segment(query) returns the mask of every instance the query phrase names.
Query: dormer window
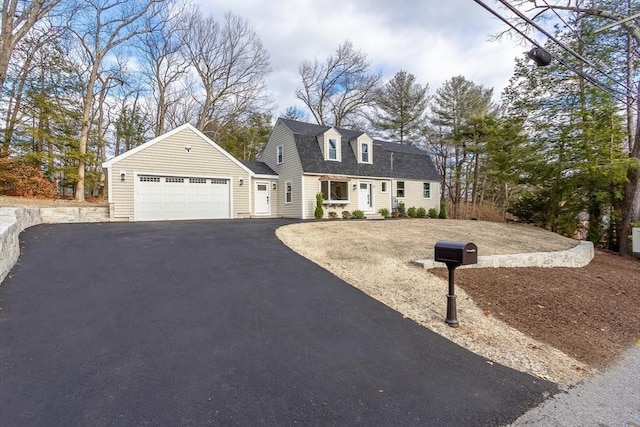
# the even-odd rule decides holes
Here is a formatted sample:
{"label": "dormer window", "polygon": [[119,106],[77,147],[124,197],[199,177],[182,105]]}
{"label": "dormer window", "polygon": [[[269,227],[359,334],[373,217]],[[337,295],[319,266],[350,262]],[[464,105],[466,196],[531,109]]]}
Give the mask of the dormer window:
{"label": "dormer window", "polygon": [[337,140],[332,138],[331,137],[328,141],[328,159],[331,160],[338,160],[337,153]]}
{"label": "dormer window", "polygon": [[364,163],[369,163],[369,144],[367,143],[362,143],[361,146],[361,162]]}

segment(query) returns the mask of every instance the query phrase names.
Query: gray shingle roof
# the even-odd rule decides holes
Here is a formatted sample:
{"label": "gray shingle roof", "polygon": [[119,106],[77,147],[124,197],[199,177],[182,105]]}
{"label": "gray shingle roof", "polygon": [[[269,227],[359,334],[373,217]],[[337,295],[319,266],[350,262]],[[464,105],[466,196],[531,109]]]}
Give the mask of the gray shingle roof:
{"label": "gray shingle roof", "polygon": [[255,173],[262,175],[273,175],[277,176],[277,173],[270,168],[266,163],[259,161],[255,161],[239,160],[240,162]]}
{"label": "gray shingle roof", "polygon": [[335,129],[342,135],[341,142],[342,162],[325,161],[316,137],[325,132],[331,127],[311,124],[280,118],[283,123],[293,132],[304,172],[325,174],[399,178],[432,181],[440,181],[440,177],[430,157],[425,151],[413,146],[374,140],[372,153],[373,164],[366,164],[358,163],[350,142],[364,133],[363,132],[339,128]]}

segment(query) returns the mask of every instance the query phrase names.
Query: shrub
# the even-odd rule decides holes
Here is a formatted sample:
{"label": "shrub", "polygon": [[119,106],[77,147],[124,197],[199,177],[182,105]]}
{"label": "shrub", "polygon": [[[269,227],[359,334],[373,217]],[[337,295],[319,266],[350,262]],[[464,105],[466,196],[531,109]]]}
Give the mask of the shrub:
{"label": "shrub", "polygon": [[358,219],[363,219],[364,217],[364,212],[361,210],[354,210],[352,213],[353,218]]}
{"label": "shrub", "polygon": [[429,217],[432,218],[436,218],[438,217],[438,213],[437,209],[433,208],[430,208],[428,212]]}
{"label": "shrub", "polygon": [[411,217],[409,218],[414,218],[417,216],[416,207],[412,206],[407,209],[407,216]]}
{"label": "shrub", "polygon": [[323,203],[324,199],[322,193],[317,193],[316,196],[316,207],[314,211],[314,216],[316,219],[320,219],[324,216]]}
{"label": "shrub", "polygon": [[343,210],[345,211],[342,211],[342,219],[351,219],[351,212],[347,210]]}
{"label": "shrub", "polygon": [[8,195],[34,198],[54,198],[58,196],[58,185],[54,182],[49,181],[38,167],[28,164],[21,159],[16,159],[2,158],[0,161],[0,193]]}
{"label": "shrub", "polygon": [[441,219],[446,219],[447,217],[446,204],[443,200],[440,204],[440,209],[438,217]]}
{"label": "shrub", "polygon": [[419,218],[425,218],[427,213],[426,214],[426,209],[422,207],[419,207],[416,212],[416,216]]}
{"label": "shrub", "polygon": [[383,216],[383,217],[388,218],[390,213],[389,214],[389,210],[386,208],[382,208],[378,210],[378,213]]}
{"label": "shrub", "polygon": [[329,211],[328,213],[328,217],[331,219],[337,219],[338,217],[337,212],[333,211]]}
{"label": "shrub", "polygon": [[399,202],[397,206],[398,216],[401,217],[406,217],[406,210],[404,202]]}

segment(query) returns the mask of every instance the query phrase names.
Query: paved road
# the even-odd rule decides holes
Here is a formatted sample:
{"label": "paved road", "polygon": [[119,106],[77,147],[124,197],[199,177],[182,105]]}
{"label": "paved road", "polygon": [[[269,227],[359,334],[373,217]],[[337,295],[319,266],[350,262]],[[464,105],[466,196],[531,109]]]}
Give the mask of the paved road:
{"label": "paved road", "polygon": [[556,391],[556,386],[485,360],[423,328],[289,250],[276,239],[274,231],[284,220],[39,225],[23,232],[23,255],[0,288],[0,420],[1,426],[172,425],[429,425],[497,425],[509,423]]}
{"label": "paved road", "polygon": [[548,426],[561,427],[587,426],[628,427],[640,427],[640,343],[627,350],[617,362],[607,369],[595,376],[587,379],[581,384],[563,393],[558,393],[538,407],[531,410],[517,420],[511,425],[516,426],[544,427]]}

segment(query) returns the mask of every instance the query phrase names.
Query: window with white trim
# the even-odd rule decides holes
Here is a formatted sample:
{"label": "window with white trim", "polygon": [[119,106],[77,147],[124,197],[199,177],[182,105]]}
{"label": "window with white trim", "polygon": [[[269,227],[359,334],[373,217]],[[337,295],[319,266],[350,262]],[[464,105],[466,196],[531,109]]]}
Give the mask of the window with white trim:
{"label": "window with white trim", "polygon": [[337,146],[337,140],[332,138],[331,137],[328,141],[328,159],[331,160],[336,160],[338,159]]}
{"label": "window with white trim", "polygon": [[430,183],[423,183],[423,198],[428,199],[430,199],[431,198],[430,193],[431,193],[430,188]]}
{"label": "window with white trim", "polygon": [[362,143],[360,147],[361,161],[363,163],[369,163],[369,144],[367,143]]}
{"label": "window with white trim", "polygon": [[282,164],[283,162],[283,145],[278,145],[276,149],[276,163],[278,164]]}
{"label": "window with white trim", "polygon": [[404,198],[405,196],[405,182],[403,181],[398,181],[397,184],[397,195],[395,195],[399,198]]}
{"label": "window with white trim", "polygon": [[326,181],[321,181],[321,192],[325,201],[325,202],[332,203],[349,202],[348,185],[348,181],[334,181],[328,180]]}
{"label": "window with white trim", "polygon": [[291,204],[292,202],[292,181],[286,181],[285,184],[285,204]]}
{"label": "window with white trim", "polygon": [[382,193],[386,193],[388,192],[387,181],[382,181],[381,184],[381,191]]}

